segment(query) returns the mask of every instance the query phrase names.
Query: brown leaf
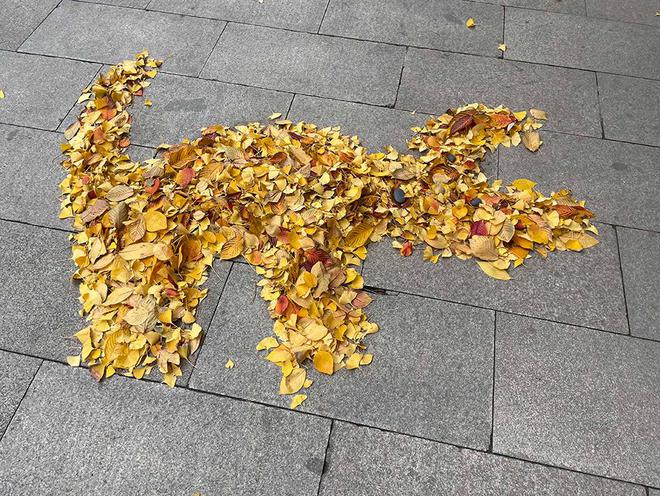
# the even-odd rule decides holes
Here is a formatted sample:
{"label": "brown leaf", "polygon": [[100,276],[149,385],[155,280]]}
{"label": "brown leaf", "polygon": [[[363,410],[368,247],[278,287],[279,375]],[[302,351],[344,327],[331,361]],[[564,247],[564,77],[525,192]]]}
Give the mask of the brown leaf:
{"label": "brown leaf", "polygon": [[91,222],[102,215],[107,211],[108,207],[108,203],[104,200],[100,199],[101,200],[96,200],[94,204],[90,206],[84,211],[80,215],[82,221],[87,224]]}

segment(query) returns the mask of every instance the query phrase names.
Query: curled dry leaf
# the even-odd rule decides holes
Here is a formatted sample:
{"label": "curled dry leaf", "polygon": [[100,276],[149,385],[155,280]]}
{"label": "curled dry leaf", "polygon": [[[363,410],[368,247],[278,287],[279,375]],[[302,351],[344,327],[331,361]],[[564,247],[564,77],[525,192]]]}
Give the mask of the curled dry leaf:
{"label": "curled dry leaf", "polygon": [[527,130],[523,135],[522,141],[525,147],[532,152],[536,152],[539,148],[542,143],[538,131],[532,130]]}
{"label": "curled dry leaf", "polygon": [[[500,181],[489,182],[479,167],[486,154],[499,146],[540,143],[537,132],[544,114],[534,108],[528,113],[473,104],[450,110],[418,127],[407,145],[419,155],[401,153],[390,146],[374,154],[338,128],[322,128],[273,116],[274,121],[231,127],[216,124],[205,128],[198,138],[175,145],[162,145],[160,157],[141,163],[127,160],[125,148],[130,142],[130,105],[155,75],[160,64],[141,52],[135,59],[112,67],[83,92],[84,111],[65,133],[64,162],[68,175],[60,186],[63,194],[61,217],[72,218],[76,231],[72,250],[83,310],[90,324],[75,334],[81,345],[81,354],[68,360],[73,366],[85,362],[95,380],[118,373],[140,379],[157,367],[171,388],[182,374],[181,367],[199,347],[203,336],[195,314],[207,291],[202,287],[215,256],[228,261],[242,255],[261,275],[259,287],[273,321],[273,333],[256,345],[281,372],[280,393],[296,395],[290,405],[296,407],[307,397],[297,392],[311,385],[305,366],[327,375],[368,365],[373,356],[365,353],[365,338],[379,329],[364,313],[372,298],[363,291],[364,281],[354,267],[367,257],[367,244],[389,235],[405,257],[422,241],[424,258],[434,262],[447,257],[474,258],[488,276],[508,280],[508,268],[518,266],[535,251],[543,255],[554,250],[583,250],[595,244],[590,212],[565,189],[547,196],[535,190],[536,183],[522,179],[503,189]],[[232,361],[220,356],[219,363],[231,367]]]}

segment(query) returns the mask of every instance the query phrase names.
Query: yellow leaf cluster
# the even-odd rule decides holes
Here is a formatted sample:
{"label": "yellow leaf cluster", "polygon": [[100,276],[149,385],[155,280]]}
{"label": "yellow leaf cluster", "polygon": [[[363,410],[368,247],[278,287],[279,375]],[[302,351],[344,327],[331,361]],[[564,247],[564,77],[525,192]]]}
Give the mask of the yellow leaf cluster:
{"label": "yellow leaf cluster", "polygon": [[199,347],[202,329],[195,321],[196,308],[204,297],[208,268],[216,257],[227,260],[243,256],[261,277],[261,296],[267,301],[275,335],[261,339],[256,348],[281,369],[280,394],[295,395],[290,407],[299,406],[307,397],[299,391],[310,386],[309,367],[329,376],[342,369],[356,369],[372,362],[372,355],[364,353],[364,338],[379,329],[363,312],[372,299],[363,289],[364,281],[354,267],[366,258],[368,244],[390,235],[404,256],[410,256],[416,244],[424,243],[424,258],[435,262],[443,257],[475,258],[486,274],[497,279],[509,279],[508,268],[522,264],[533,250],[543,255],[554,249],[580,251],[598,242],[585,231],[596,231],[589,221],[592,213],[563,190],[546,197],[535,190],[534,182],[522,178],[505,187],[498,181],[490,182],[478,166],[488,152],[522,143],[534,146],[543,111],[519,112],[473,104],[449,111],[419,127],[407,145],[417,154],[403,154],[390,147],[372,154],[356,138],[342,134],[339,128],[320,128],[307,122],[294,123],[275,113],[269,123],[226,127],[218,124],[205,128],[197,139],[163,147],[163,155],[139,164],[126,155],[131,122],[127,109],[149,84],[160,64],[143,52],[134,59],[112,67],[84,92],[79,101],[86,104],[77,121],[67,129],[62,147],[67,177],[62,183],[61,218],[72,218],[76,233],[72,250],[82,306],[90,324],[75,335],[83,346],[79,356],[66,359],[74,367],[85,361],[96,380],[118,373],[140,379],[157,367],[170,387],[181,374],[181,366]]}

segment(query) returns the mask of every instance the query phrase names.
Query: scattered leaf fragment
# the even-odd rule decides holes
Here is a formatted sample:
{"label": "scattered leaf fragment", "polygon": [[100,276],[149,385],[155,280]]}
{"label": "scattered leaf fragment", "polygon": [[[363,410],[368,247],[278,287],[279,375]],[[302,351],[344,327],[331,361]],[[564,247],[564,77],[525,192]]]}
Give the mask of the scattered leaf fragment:
{"label": "scattered leaf fragment", "polygon": [[320,350],[316,352],[313,360],[314,366],[316,370],[327,375],[332,375],[334,371],[334,364],[332,355],[326,351]]}
{"label": "scattered leaf fragment", "polygon": [[465,24],[469,28],[473,28],[475,25],[475,20],[472,18],[468,18]]}
{"label": "scattered leaf fragment", "polygon": [[523,135],[522,141],[526,148],[532,152],[536,152],[539,148],[542,143],[538,131],[532,130],[527,130]]}
{"label": "scattered leaf fragment", "polygon": [[305,394],[296,394],[292,399],[290,403],[290,407],[291,409],[295,409],[299,406],[307,399],[307,395]]}
{"label": "scattered leaf fragment", "polygon": [[507,45],[504,43],[502,43],[498,45],[498,50],[505,52],[507,49]]}
{"label": "scattered leaf fragment", "polygon": [[228,359],[226,363],[225,364],[225,368],[228,369],[233,369],[235,364],[234,363],[232,359]]}

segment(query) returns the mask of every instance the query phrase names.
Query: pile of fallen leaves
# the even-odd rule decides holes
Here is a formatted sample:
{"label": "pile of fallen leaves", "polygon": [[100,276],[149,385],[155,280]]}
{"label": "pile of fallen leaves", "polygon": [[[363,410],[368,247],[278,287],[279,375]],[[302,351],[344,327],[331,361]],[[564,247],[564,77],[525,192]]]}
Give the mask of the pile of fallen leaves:
{"label": "pile of fallen leaves", "polygon": [[[73,366],[85,361],[96,380],[118,373],[140,379],[157,367],[166,383],[173,387],[183,364],[198,349],[203,331],[195,321],[195,310],[207,293],[201,286],[215,257],[227,260],[243,256],[261,276],[261,296],[268,302],[274,333],[256,345],[282,371],[280,394],[295,394],[312,384],[304,365],[310,361],[318,372],[330,375],[343,368],[354,369],[370,363],[373,357],[365,352],[364,337],[379,330],[362,311],[372,301],[355,266],[367,257],[367,244],[390,235],[403,256],[409,256],[416,247],[423,250],[424,258],[435,262],[444,257],[475,258],[485,273],[498,279],[509,279],[508,268],[523,264],[533,250],[544,256],[552,250],[581,250],[598,242],[585,231],[597,232],[588,220],[593,214],[565,190],[546,196],[534,190],[535,183],[522,178],[503,188],[500,181],[489,182],[478,165],[488,151],[522,143],[534,151],[541,144],[537,130],[545,116],[542,111],[518,112],[472,104],[429,120],[407,144],[419,154],[402,154],[388,146],[382,153],[369,153],[354,136],[342,135],[339,129],[271,117],[270,123],[228,127],[216,125],[203,129],[200,138],[175,145],[161,145],[161,157],[137,163],[125,154],[132,120],[127,110],[135,96],[141,96],[160,64],[145,53],[107,70],[78,100],[87,103],[78,120],[64,133],[68,142],[62,145],[68,177],[60,184],[64,196],[60,217],[72,217],[75,230],[73,252],[82,306],[90,324],[75,335],[82,345],[81,355],[68,358]],[[306,396],[298,393],[291,403],[295,408]]]}

